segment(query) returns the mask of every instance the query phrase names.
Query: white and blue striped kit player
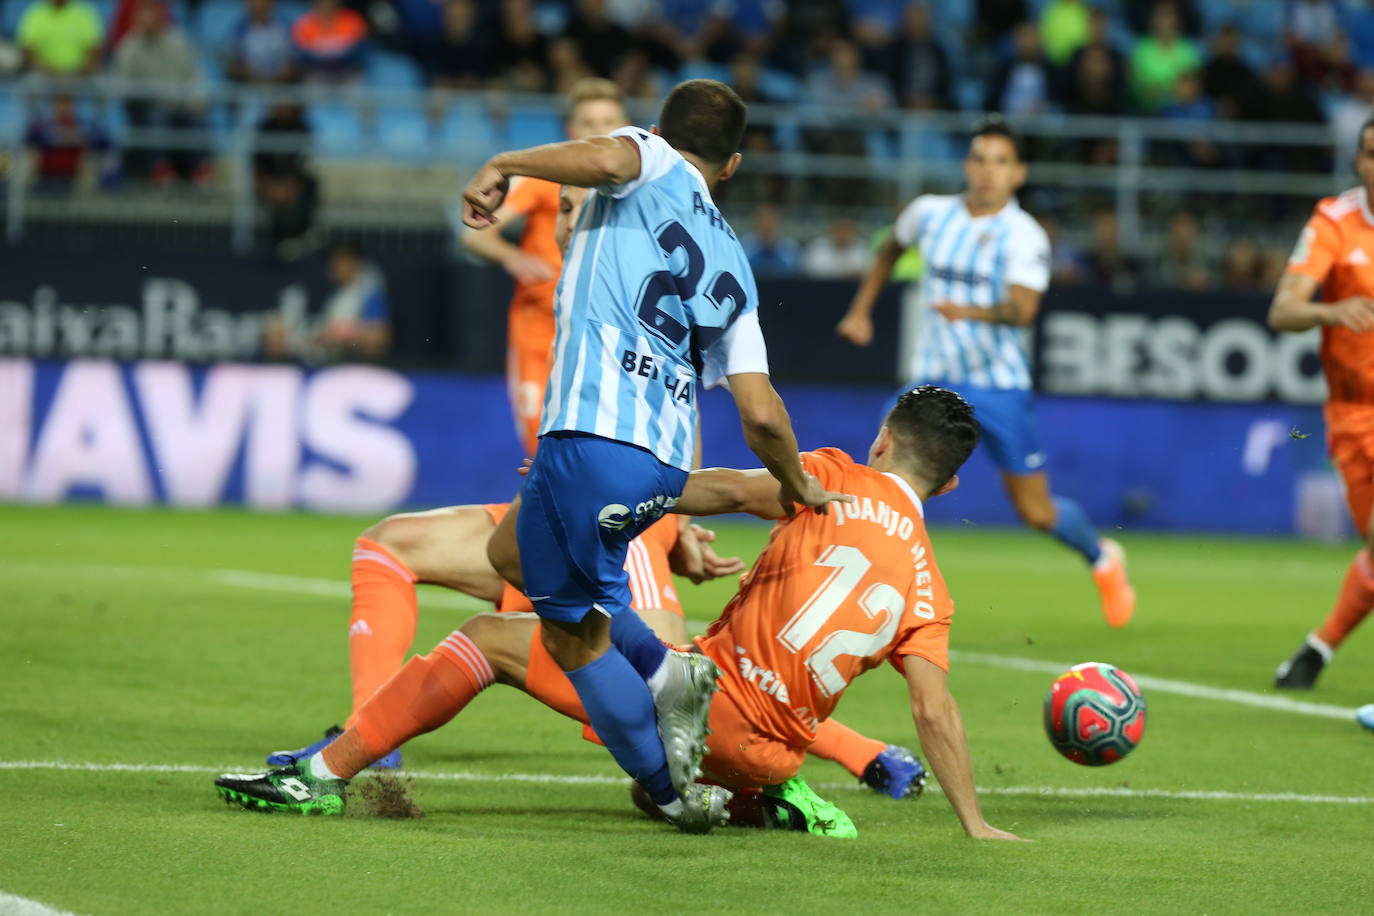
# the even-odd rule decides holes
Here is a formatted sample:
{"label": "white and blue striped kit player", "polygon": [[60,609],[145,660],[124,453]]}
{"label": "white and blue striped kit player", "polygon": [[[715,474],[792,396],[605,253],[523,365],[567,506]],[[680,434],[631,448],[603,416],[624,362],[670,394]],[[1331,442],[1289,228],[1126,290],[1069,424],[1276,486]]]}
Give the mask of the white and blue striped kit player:
{"label": "white and blue striped kit player", "polygon": [[917,290],[919,323],[907,368],[909,380],[980,389],[1030,390],[1031,378],[1026,329],[1008,325],[966,320],[950,322],[932,308],[941,303],[989,308],[1009,299],[1009,288],[1014,285],[1044,293],[1050,281],[1050,249],[1048,237],[1038,223],[1013,200],[997,213],[975,218],[969,214],[962,195],[923,195],[904,208],[894,227],[895,238],[902,246],[919,248],[925,267]]}
{"label": "white and blue striped kit player", "polygon": [[595,189],[588,197],[571,239],[557,293],[555,353],[540,432],[577,431],[645,448],[665,464],[686,470],[692,467],[699,383],[709,388],[735,373],[769,371],[757,314],[758,296],[751,268],[740,242],[714,205],[703,175],[660,137],[640,128],[623,128],[613,135],[630,137],[640,148],[640,177],[624,184]]}

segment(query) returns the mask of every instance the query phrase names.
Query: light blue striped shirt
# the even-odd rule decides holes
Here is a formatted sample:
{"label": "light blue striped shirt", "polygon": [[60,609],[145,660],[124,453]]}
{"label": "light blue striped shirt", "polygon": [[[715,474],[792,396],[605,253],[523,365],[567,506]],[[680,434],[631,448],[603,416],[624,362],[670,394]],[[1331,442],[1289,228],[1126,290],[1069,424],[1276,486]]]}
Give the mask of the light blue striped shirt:
{"label": "light blue striped shirt", "polygon": [[907,376],[912,381],[997,389],[1028,389],[1032,386],[1026,329],[980,321],[961,320],[950,322],[932,308],[941,303],[988,308],[1008,300],[1010,286],[1021,286],[1043,293],[1049,286],[1050,244],[1042,227],[1013,200],[995,214],[972,218],[961,195],[924,195],[913,201],[899,216],[893,230],[898,243],[919,248],[925,267],[918,287],[920,325]]}
{"label": "light blue striped shirt", "polygon": [[741,244],[714,205],[703,175],[660,137],[640,128],[623,128],[613,134],[630,138],[640,147],[640,176],[625,184],[600,188],[588,196],[569,244],[557,292],[555,353],[539,434],[563,430],[579,431],[643,447],[666,464],[689,470],[693,461],[698,387],[720,384],[731,374],[769,371],[757,317],[758,295],[753,274]]}

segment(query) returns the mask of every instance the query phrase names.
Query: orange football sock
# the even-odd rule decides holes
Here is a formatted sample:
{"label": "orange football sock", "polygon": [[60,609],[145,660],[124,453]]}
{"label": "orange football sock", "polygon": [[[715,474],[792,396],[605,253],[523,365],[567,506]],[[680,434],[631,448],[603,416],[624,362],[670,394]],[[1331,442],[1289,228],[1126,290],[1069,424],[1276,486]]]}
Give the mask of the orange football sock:
{"label": "orange football sock", "polygon": [[1340,645],[1374,608],[1374,566],[1367,548],[1362,548],[1351,563],[1335,606],[1327,619],[1315,633],[1320,640],[1333,649]]}
{"label": "orange football sock", "polygon": [[364,538],[357,538],[353,555],[351,577],[353,594],[352,615],[349,628],[349,648],[352,679],[353,712],[346,724],[352,724],[362,706],[400,667],[414,639],[417,619],[416,576],[380,543]]}
{"label": "orange football sock", "polygon": [[[536,626],[533,632],[529,651],[524,689],[528,694],[555,711],[589,726],[588,718],[572,683],[554,660],[542,643],[540,626]],[[589,727],[583,733],[590,733]]]}
{"label": "orange football sock", "polygon": [[857,778],[861,778],[865,769],[888,745],[884,742],[868,738],[833,719],[826,719],[821,722],[816,731],[816,739],[806,750],[815,756],[838,763]]}
{"label": "orange football sock", "polygon": [[323,750],[323,760],[331,772],[343,778],[351,778],[373,762],[415,737],[444,725],[460,712],[476,695],[493,683],[495,676],[490,664],[473,641],[460,631],[455,631],[426,656],[413,658],[365,702],[355,715],[353,724]]}

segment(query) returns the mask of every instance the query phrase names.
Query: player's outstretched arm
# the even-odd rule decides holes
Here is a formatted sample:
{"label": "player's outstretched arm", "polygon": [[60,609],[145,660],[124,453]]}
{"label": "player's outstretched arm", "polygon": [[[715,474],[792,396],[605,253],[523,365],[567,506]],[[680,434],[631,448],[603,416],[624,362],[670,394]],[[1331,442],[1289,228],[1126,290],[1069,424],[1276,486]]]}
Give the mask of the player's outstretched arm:
{"label": "player's outstretched arm", "polygon": [[795,504],[810,507],[824,514],[827,504],[838,499],[852,502],[852,498],[826,492],[817,479],[802,468],[795,435],[783,401],[772,386],[768,375],[757,372],[745,372],[728,376],[728,384],[739,413],[746,443],[780,485],[778,498],[789,516]]}
{"label": "player's outstretched arm", "polygon": [[926,659],[907,655],[903,660],[913,717],[921,746],[943,791],[968,835],[980,839],[1020,840],[1014,834],[994,828],[984,820],[976,792],[968,746],[961,715],[948,687],[946,672]]}
{"label": "player's outstretched arm", "polygon": [[872,342],[873,336],[872,314],[877,298],[888,281],[894,266],[905,250],[897,240],[893,231],[883,242],[852,300],[847,312],[836,328],[837,336],[857,346],[867,346]]}
{"label": "player's outstretched arm", "polygon": [[1292,272],[1284,275],[1279,284],[1268,314],[1268,323],[1274,330],[1299,332],[1320,326],[1343,326],[1358,333],[1374,330],[1374,299],[1356,295],[1333,303],[1319,303],[1311,301],[1319,285],[1317,280],[1305,274]]}
{"label": "player's outstretched arm", "polygon": [[497,214],[512,177],[523,176],[539,178],[565,185],[588,188],[627,183],[639,176],[641,167],[639,149],[630,138],[597,137],[588,139],[564,142],[497,154],[478,170],[463,192],[463,222],[472,229],[483,229],[500,221]]}
{"label": "player's outstretched arm", "polygon": [[989,307],[956,305],[952,303],[937,303],[933,308],[948,320],[969,320],[1020,327],[1029,327],[1038,315],[1042,296],[1040,291],[1019,285],[1011,284],[1007,300]]}

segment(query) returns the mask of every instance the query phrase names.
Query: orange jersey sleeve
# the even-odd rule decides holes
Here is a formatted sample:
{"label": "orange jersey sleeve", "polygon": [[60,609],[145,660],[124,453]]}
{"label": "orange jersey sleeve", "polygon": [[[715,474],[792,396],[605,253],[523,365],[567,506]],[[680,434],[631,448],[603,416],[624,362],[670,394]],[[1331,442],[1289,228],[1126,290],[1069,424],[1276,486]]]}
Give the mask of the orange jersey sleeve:
{"label": "orange jersey sleeve", "polygon": [[555,331],[553,303],[563,259],[554,238],[558,209],[559,184],[538,179],[522,178],[513,182],[504,204],[523,216],[525,221],[519,244],[522,250],[548,264],[554,278],[540,283],[517,284],[511,304],[509,333],[511,346],[538,351],[552,350]]}
{"label": "orange jersey sleeve", "polygon": [[780,522],[734,599],[699,644],[721,666],[726,691],[772,736],[801,747],[810,742],[820,721],[830,715],[850,681],[888,659],[899,666],[902,655],[918,655],[947,668],[949,623],[953,608],[933,555],[917,496],[903,480],[858,464],[840,450],[824,449],[803,455],[803,466],[827,488],[856,496],[854,504],[835,506],[824,516],[807,510]]}
{"label": "orange jersey sleeve", "polygon": [[[1354,296],[1374,297],[1374,216],[1363,187],[1320,201],[1302,232],[1289,261],[1287,272],[1307,276],[1321,284],[1320,301],[1332,303]],[[1344,327],[1322,327],[1321,358],[1328,385],[1330,406],[1339,418],[1342,413],[1374,405],[1374,335],[1360,334]]]}

